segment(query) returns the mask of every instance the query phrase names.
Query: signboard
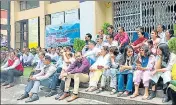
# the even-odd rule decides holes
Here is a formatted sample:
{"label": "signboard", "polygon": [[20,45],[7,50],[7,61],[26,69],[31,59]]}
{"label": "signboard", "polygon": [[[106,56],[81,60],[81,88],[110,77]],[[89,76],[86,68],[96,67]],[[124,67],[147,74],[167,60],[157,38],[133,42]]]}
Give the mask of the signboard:
{"label": "signboard", "polygon": [[74,21],[78,21],[79,19],[79,14],[78,9],[72,9],[74,10],[65,11],[65,23],[73,22]]}
{"label": "signboard", "polygon": [[29,19],[29,32],[28,30],[29,34],[28,32],[29,38],[29,48],[34,48],[38,47],[38,18],[32,18],[34,19]]}
{"label": "signboard", "polygon": [[61,12],[57,13],[51,14],[51,25],[57,25],[65,23],[64,22],[64,12]]}
{"label": "signboard", "polygon": [[51,47],[55,47],[69,45],[73,45],[74,41],[74,38],[80,38],[80,25],[79,21],[74,21],[76,22],[61,24],[63,25],[50,25],[46,26],[46,31],[45,46],[47,48]]}

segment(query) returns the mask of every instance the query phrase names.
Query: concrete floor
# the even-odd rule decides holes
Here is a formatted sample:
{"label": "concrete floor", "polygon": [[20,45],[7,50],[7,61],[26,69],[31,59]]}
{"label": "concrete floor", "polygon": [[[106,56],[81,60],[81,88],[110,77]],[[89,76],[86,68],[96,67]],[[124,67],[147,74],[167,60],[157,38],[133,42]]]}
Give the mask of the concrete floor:
{"label": "concrete floor", "polygon": [[[26,104],[25,101],[26,99],[19,101],[17,101],[17,98],[21,96],[22,93],[23,95],[25,85],[21,84],[20,84],[18,85],[17,85],[11,88],[7,89],[5,89],[2,85],[1,88],[1,104]],[[108,103],[101,102],[94,100],[86,99],[82,98],[78,98],[78,99],[74,101],[69,103],[65,101],[67,100],[66,99],[61,101],[59,101],[54,99],[55,97],[55,96],[47,98],[43,95],[40,95],[40,99],[37,101],[30,103],[28,104],[106,104]]]}

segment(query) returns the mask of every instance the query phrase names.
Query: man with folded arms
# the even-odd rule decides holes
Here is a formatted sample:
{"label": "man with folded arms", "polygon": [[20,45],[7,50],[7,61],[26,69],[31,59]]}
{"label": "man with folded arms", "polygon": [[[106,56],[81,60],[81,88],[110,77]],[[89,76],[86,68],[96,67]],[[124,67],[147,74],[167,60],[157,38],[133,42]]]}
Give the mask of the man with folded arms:
{"label": "man with folded arms", "polygon": [[89,74],[89,69],[90,65],[88,60],[86,59],[88,58],[82,57],[82,56],[81,52],[77,52],[75,55],[76,60],[73,64],[72,63],[68,69],[66,74],[65,75],[67,79],[66,79],[65,83],[65,87],[64,94],[58,99],[61,100],[65,99],[65,98],[70,96],[69,90],[71,81],[71,78],[74,79],[74,87],[73,94],[70,98],[70,99],[66,101],[70,102],[78,98],[78,94],[79,86],[80,82],[87,82],[89,81],[89,77],[88,72]]}
{"label": "man with folded arms", "polygon": [[35,101],[39,99],[38,92],[39,92],[39,88],[40,84],[43,86],[47,87],[51,90],[47,95],[46,93],[46,97],[48,97],[53,96],[56,92],[56,86],[58,78],[57,71],[56,73],[56,68],[54,64],[51,64],[51,57],[49,56],[45,56],[44,65],[45,65],[43,69],[42,68],[41,72],[37,74],[30,77],[30,80],[25,88],[25,91],[23,95],[18,99],[16,100],[21,100],[26,98],[29,97],[29,99],[25,101],[26,103]]}

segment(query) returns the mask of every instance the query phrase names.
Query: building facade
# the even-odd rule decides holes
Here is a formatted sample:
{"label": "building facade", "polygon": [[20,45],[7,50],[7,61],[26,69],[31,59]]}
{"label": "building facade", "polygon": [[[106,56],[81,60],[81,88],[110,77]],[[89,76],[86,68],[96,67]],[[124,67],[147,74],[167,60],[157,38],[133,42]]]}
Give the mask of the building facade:
{"label": "building facade", "polygon": [[[83,40],[86,33],[91,33],[94,37],[95,35],[99,29],[101,29],[104,22],[107,22],[111,24],[113,23],[112,8],[112,4],[107,2],[101,1],[103,2],[97,1],[46,1],[11,1],[11,47],[14,48],[19,48],[30,47],[31,45],[35,45],[40,46],[44,48],[46,43],[45,40],[45,30],[47,25],[57,24],[61,24],[72,20],[70,19],[77,18],[80,22],[80,36]],[[70,13],[70,11],[76,11],[77,15],[73,17],[68,17],[70,16],[65,13]],[[38,43],[33,43],[33,42],[37,42]],[[64,16],[62,15],[64,12]],[[61,18],[64,17],[64,19]],[[58,19],[59,21],[56,20]]]}

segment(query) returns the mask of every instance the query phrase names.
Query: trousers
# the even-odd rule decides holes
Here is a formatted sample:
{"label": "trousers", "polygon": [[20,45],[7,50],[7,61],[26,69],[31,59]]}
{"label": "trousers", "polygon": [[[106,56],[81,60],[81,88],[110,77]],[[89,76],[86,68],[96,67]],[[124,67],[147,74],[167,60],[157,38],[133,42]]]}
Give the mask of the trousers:
{"label": "trousers", "polygon": [[1,71],[1,81],[9,83],[13,83],[14,81],[14,77],[18,77],[23,75],[23,73],[24,72],[13,69],[9,69],[11,70],[7,70]]}
{"label": "trousers", "polygon": [[92,72],[90,72],[89,77],[90,75],[89,87],[93,86],[91,87],[97,87],[97,85],[103,72],[103,70],[99,70],[97,69],[96,71]]}
{"label": "trousers", "polygon": [[80,81],[81,82],[88,82],[89,78],[88,74],[78,73],[74,74],[69,74],[66,79],[65,84],[65,92],[69,92],[70,85],[71,81],[71,78],[74,79],[74,88],[73,92],[74,94],[78,94],[79,88]]}
{"label": "trousers", "polygon": [[25,93],[28,94],[29,92],[34,93],[36,93],[36,95],[39,91],[39,86],[41,85],[49,88],[50,89],[55,90],[56,89],[56,85],[58,80],[58,74],[56,73],[54,74],[50,77],[47,79],[39,81],[40,80],[33,80],[35,81],[31,80],[30,80],[25,88]]}

